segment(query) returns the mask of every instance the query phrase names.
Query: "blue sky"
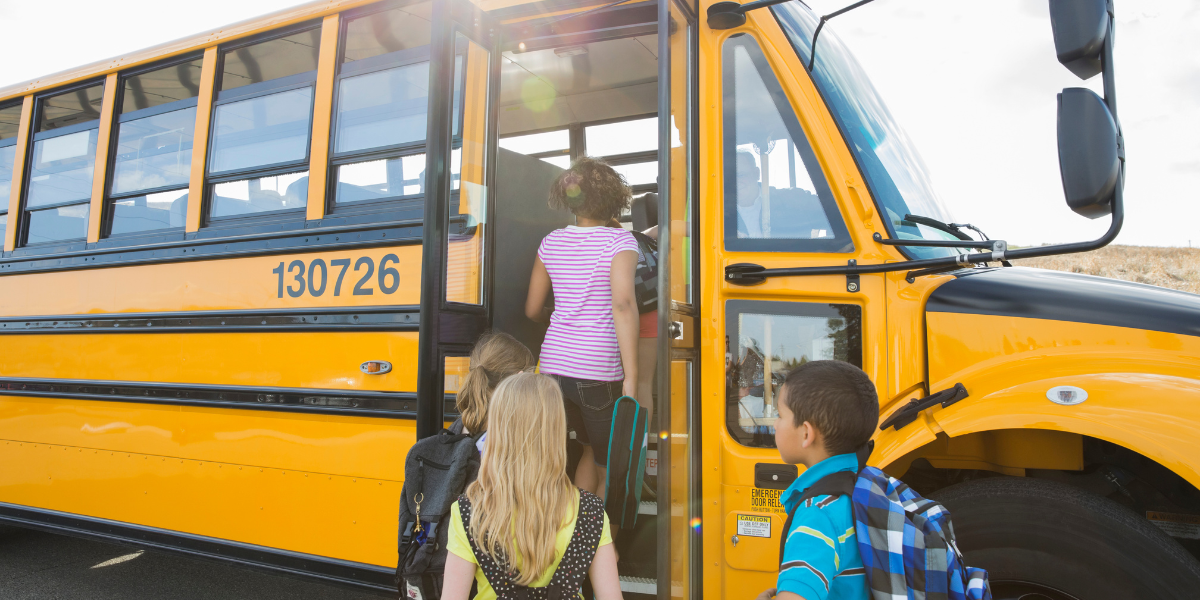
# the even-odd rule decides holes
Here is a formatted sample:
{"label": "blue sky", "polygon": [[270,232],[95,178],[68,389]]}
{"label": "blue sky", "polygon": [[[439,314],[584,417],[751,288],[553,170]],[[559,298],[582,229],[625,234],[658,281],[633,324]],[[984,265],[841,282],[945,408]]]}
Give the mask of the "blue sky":
{"label": "blue sky", "polygon": [[[831,27],[847,42],[923,155],[940,196],[959,220],[974,223],[992,236],[1022,245],[1091,239],[1107,228],[1107,220],[1090,221],[1066,209],[1058,176],[1055,131],[1055,94],[1065,86],[1097,87],[1099,78],[1082,83],[1055,61],[1046,0],[1011,0],[1004,2],[963,2],[959,0],[880,0],[831,21]],[[1117,0],[1117,84],[1127,147],[1126,223],[1117,244],[1200,246],[1200,37],[1200,0]],[[140,0],[91,1],[59,0],[50,19],[44,5],[35,2],[0,0],[1,56],[7,57],[0,73],[0,86],[20,82],[298,4],[288,0],[209,0],[187,3]],[[819,15],[847,5],[850,0],[807,0]]]}

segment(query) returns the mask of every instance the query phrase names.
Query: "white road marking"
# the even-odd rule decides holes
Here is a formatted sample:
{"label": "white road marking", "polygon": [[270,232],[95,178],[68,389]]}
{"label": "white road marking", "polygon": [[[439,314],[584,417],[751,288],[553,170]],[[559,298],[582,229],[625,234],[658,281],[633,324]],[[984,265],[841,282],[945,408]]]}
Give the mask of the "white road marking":
{"label": "white road marking", "polygon": [[102,562],[91,567],[93,569],[115,565],[135,559],[142,555],[144,551],[139,551],[137,552],[121,556]]}

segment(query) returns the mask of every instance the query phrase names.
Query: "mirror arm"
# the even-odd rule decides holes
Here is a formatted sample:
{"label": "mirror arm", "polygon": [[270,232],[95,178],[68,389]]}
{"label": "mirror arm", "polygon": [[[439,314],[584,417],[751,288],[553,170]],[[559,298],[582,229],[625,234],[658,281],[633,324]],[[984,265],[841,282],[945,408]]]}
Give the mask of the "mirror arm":
{"label": "mirror arm", "polygon": [[[1112,203],[1111,223],[1107,232],[1098,239],[1090,241],[1016,249],[1008,249],[1000,239],[989,242],[994,251],[930,259],[924,259],[878,264],[783,268],[768,269],[756,264],[742,263],[727,266],[725,270],[725,281],[737,285],[758,285],[770,277],[791,276],[837,275],[856,275],[908,271],[907,279],[975,266],[980,263],[994,262],[1084,252],[1102,248],[1113,241],[1122,228],[1124,216],[1123,207],[1123,171],[1119,176]],[[908,245],[902,240],[875,240],[888,245]]]}
{"label": "mirror arm", "polygon": [[1111,223],[1107,232],[1099,238],[1091,241],[1008,250],[1007,255],[1008,259],[1020,259],[1092,251],[1104,247],[1114,240],[1122,228],[1124,216],[1123,211],[1123,168],[1117,181],[1112,202]]}
{"label": "mirror arm", "polygon": [[768,269],[756,264],[744,263],[730,265],[725,268],[725,281],[737,285],[756,285],[764,282],[767,278],[785,276],[840,275],[851,275],[872,274],[913,270],[927,270],[926,274],[961,268],[974,267],[977,263],[996,262],[1007,259],[1005,250],[970,254],[962,254],[955,256],[913,260],[889,263],[869,264],[863,265],[855,263],[846,265]]}

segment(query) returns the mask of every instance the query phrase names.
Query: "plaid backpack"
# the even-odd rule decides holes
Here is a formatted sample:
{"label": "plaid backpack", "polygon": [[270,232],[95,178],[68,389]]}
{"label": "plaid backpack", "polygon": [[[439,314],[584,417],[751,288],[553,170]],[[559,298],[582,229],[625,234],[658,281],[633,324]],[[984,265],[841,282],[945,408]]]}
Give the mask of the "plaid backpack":
{"label": "plaid backpack", "polygon": [[[876,467],[864,467],[855,478],[849,471],[834,473],[816,482],[806,491],[802,500],[818,495],[844,495],[851,496],[858,544],[872,600],[992,600],[987,573],[984,569],[967,567],[956,545],[950,514],[940,503],[922,497],[902,482],[890,477]],[[790,513],[784,531],[785,540],[793,518]]]}

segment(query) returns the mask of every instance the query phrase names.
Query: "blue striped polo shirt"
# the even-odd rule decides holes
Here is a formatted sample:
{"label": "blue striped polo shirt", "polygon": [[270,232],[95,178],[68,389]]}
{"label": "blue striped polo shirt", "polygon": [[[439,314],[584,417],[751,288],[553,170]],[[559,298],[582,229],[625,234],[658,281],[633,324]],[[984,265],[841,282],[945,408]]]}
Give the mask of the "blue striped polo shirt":
{"label": "blue striped polo shirt", "polygon": [[777,583],[777,592],[792,592],[808,600],[861,600],[869,598],[865,571],[857,544],[851,498],[844,496],[820,495],[805,501],[802,506],[797,507],[798,500],[808,488],[825,476],[840,471],[856,472],[858,467],[857,457],[853,452],[830,457],[806,469],[779,497],[789,513],[795,511],[790,530],[785,532],[787,536]]}

